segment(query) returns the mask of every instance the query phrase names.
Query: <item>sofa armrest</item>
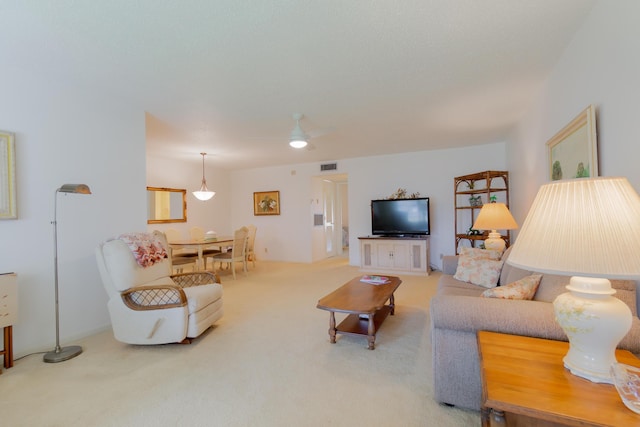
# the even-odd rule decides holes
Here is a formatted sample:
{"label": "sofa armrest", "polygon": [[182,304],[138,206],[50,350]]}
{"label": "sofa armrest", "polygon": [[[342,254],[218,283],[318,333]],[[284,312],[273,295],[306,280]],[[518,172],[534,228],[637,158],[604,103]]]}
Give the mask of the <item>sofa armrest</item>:
{"label": "sofa armrest", "polygon": [[435,295],[431,301],[430,308],[431,320],[435,328],[454,330],[474,333],[480,330],[485,330],[503,333],[567,341],[567,336],[555,320],[553,305],[549,303],[525,300],[510,300],[490,298],[450,295]]}
{"label": "sofa armrest", "polygon": [[187,306],[187,297],[181,287],[174,285],[156,285],[154,286],[142,286],[131,288],[125,291],[121,292],[121,297],[125,305],[131,309],[137,311],[166,309]]}
{"label": "sofa armrest", "polygon": [[457,268],[458,260],[458,256],[456,255],[447,255],[442,257],[442,273],[444,274],[451,275],[455,275]]}
{"label": "sofa armrest", "polygon": [[208,284],[221,283],[219,278],[216,273],[206,272],[197,272],[193,273],[185,273],[175,274],[170,276],[175,283],[182,288],[188,287]]}

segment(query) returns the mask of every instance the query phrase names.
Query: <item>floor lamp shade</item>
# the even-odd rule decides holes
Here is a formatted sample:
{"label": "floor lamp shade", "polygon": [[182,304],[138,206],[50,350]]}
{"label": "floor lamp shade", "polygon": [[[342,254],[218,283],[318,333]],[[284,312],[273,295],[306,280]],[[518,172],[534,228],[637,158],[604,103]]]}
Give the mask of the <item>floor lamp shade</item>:
{"label": "floor lamp shade", "polygon": [[54,229],[54,275],[55,297],[56,337],[56,345],[54,349],[43,356],[43,361],[49,363],[56,363],[71,359],[82,353],[82,348],[78,346],[61,347],[59,336],[59,295],[58,272],[58,256],[57,233],[57,205],[58,193],[87,194],[91,194],[89,187],[84,184],[63,184],[60,188],[56,189],[54,197],[54,219],[52,222]]}
{"label": "floor lamp shade", "polygon": [[525,269],[548,273],[573,276],[567,286],[568,292],[558,296],[554,302],[556,318],[569,338],[570,349],[564,360],[565,366],[574,374],[596,382],[612,383],[610,369],[615,360],[615,348],[631,327],[631,312],[625,304],[612,296],[615,292],[607,278],[626,279],[640,279],[640,198],[626,178],[589,178],[551,182],[541,187],[532,205],[507,261],[511,265]]}

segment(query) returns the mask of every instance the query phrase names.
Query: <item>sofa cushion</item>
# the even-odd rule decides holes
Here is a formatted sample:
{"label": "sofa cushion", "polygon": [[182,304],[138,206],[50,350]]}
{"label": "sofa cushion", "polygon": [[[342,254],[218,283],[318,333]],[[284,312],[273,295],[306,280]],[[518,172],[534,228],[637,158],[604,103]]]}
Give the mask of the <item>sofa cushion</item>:
{"label": "sofa cushion", "polygon": [[532,300],[540,283],[542,276],[541,274],[534,274],[521,279],[512,283],[494,288],[485,290],[481,296],[485,297],[494,298],[511,299]]}
{"label": "sofa cushion", "polygon": [[501,252],[493,250],[489,250],[477,248],[466,247],[462,247],[459,254],[461,257],[465,257],[473,259],[488,259],[497,260],[501,259]]}
{"label": "sofa cushion", "polygon": [[503,262],[501,260],[485,259],[472,258],[464,255],[460,255],[456,272],[454,278],[458,280],[471,283],[488,288],[495,287],[498,281]]}

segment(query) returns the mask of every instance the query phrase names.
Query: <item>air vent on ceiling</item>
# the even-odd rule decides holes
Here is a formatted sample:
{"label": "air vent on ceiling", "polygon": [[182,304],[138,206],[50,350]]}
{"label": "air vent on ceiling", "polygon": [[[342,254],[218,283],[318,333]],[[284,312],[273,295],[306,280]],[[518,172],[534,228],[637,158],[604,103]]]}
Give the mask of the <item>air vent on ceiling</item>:
{"label": "air vent on ceiling", "polygon": [[331,163],[327,164],[321,164],[320,170],[323,171],[337,170],[337,163]]}

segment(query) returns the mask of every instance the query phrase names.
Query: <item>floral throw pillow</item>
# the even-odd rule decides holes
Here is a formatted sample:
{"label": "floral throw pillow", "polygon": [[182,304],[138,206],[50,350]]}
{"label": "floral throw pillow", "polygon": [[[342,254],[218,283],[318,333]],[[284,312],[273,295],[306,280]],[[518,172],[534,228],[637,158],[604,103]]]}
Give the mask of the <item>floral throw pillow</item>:
{"label": "floral throw pillow", "polygon": [[496,287],[498,288],[488,289],[482,293],[482,297],[509,299],[532,300],[540,283],[542,276],[541,274],[536,274],[527,276],[517,281],[504,286]]}
{"label": "floral throw pillow", "polygon": [[477,248],[461,247],[459,255],[462,257],[466,257],[476,259],[488,259],[497,260],[501,259],[501,252],[493,250],[489,250]]}
{"label": "floral throw pillow", "polygon": [[490,259],[475,258],[464,255],[460,255],[454,279],[470,283],[488,288],[492,288],[496,286],[501,272],[503,261]]}

